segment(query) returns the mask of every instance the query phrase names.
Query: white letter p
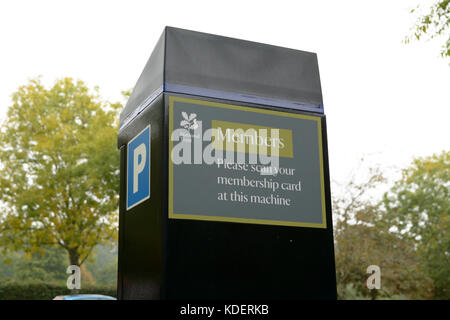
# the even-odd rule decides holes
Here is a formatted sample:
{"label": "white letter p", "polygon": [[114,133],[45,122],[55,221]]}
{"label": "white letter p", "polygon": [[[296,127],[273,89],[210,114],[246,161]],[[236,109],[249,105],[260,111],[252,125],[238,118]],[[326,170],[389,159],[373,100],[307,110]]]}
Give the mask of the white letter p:
{"label": "white letter p", "polygon": [[[138,190],[138,176],[143,170],[145,166],[146,160],[146,147],[144,143],[143,143],[134,149],[134,153],[133,180],[133,193],[136,193]],[[141,156],[141,160],[139,163],[139,156]]]}

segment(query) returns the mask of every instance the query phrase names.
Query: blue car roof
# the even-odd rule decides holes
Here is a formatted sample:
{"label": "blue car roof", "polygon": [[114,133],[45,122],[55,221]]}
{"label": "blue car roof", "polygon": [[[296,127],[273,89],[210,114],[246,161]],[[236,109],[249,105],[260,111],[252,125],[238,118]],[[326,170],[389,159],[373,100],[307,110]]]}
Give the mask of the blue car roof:
{"label": "blue car roof", "polygon": [[60,299],[65,300],[116,300],[116,298],[110,296],[95,294],[76,294],[78,295],[73,295],[59,296]]}

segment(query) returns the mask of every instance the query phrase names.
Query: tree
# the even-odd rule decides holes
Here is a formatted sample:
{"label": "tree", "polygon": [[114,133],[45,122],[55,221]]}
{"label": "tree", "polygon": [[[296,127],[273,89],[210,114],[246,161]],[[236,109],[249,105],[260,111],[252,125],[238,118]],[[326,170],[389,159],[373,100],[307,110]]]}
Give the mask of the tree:
{"label": "tree", "polygon": [[434,298],[443,299],[450,299],[450,233],[450,200],[449,196],[450,182],[450,151],[444,151],[440,154],[428,157],[415,159],[410,167],[402,171],[402,177],[385,196],[383,200],[387,214],[383,224],[390,227],[395,234],[414,243],[426,273],[433,281]]}
{"label": "tree", "polygon": [[[405,298],[424,299],[431,297],[431,281],[423,271],[420,259],[412,243],[380,228],[378,224],[368,223],[358,220],[336,234],[336,262],[339,298],[347,298],[347,289],[350,284],[360,295],[373,299],[380,299],[404,296]],[[378,265],[381,270],[381,290],[369,290],[366,285],[366,281],[369,276],[366,272],[369,265]],[[367,208],[359,213],[371,221],[372,210],[379,208]]]}
{"label": "tree", "polygon": [[[404,42],[409,43],[411,39],[422,40],[420,39],[426,38],[431,39],[440,36],[444,37],[445,42],[442,46],[441,55],[443,57],[450,57],[450,6],[449,4],[450,0],[437,0],[429,9],[427,13],[419,13],[415,26],[413,27],[414,35],[406,38]],[[411,10],[411,13],[415,13],[421,10],[419,6]]]}
{"label": "tree", "polygon": [[66,250],[71,265],[82,265],[96,245],[112,243],[117,237],[117,225],[119,174],[119,156],[116,146],[116,137],[118,129],[117,113],[121,105],[104,102],[100,100],[97,87],[92,93],[82,81],[75,81],[70,78],[65,78],[55,82],[53,87],[46,89],[39,79],[35,79],[18,89],[12,96],[12,102],[0,132],[0,199],[7,211],[0,220],[0,244],[9,251],[24,250],[28,254],[45,252],[45,246],[58,246]]}
{"label": "tree", "polygon": [[45,248],[45,254],[43,257],[41,254],[37,253],[32,254],[31,257],[20,256],[20,259],[15,259],[14,264],[14,275],[8,279],[23,282],[34,282],[38,281],[49,282],[56,282],[65,283],[67,279],[67,275],[65,271],[67,267],[66,258],[63,251],[59,248],[47,247],[49,248]]}
{"label": "tree", "polygon": [[86,268],[91,272],[96,284],[105,285],[111,285],[115,286],[117,283],[117,255],[118,253],[117,248],[111,248],[107,246],[97,246],[92,255],[85,264]]}
{"label": "tree", "polygon": [[[371,169],[368,177],[361,182],[353,176],[345,186],[341,187],[342,195],[337,197],[335,192],[333,199],[333,210],[335,218],[335,248],[336,270],[338,289],[338,295],[340,299],[375,299],[407,297],[412,298],[428,298],[429,280],[422,272],[413,243],[390,232],[389,227],[381,222],[385,219],[386,212],[382,208],[379,200],[374,197],[374,190],[385,185],[386,180],[380,169]],[[366,285],[366,281],[369,275],[365,272],[370,265],[378,265],[381,269],[381,290],[369,290]]]}

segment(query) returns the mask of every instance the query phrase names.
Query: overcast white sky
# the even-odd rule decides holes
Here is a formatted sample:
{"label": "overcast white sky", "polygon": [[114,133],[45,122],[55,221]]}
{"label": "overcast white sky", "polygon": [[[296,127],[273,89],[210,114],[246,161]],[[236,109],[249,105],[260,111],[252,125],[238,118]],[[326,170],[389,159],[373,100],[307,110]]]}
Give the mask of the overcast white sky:
{"label": "overcast white sky", "polygon": [[344,1],[168,1],[93,1],[11,1],[1,0],[0,8],[0,120],[5,118],[11,94],[29,79],[41,75],[45,84],[50,85],[58,78],[68,76],[81,79],[91,87],[98,85],[104,99],[119,100],[121,91],[133,87],[163,29],[166,25],[314,52],[318,54],[325,108],[328,124],[330,168],[332,180],[343,181],[363,156],[387,168],[406,166],[413,156],[421,156],[450,149],[449,108],[450,69],[449,62],[439,57],[440,43],[434,41],[404,45],[402,41],[415,21],[408,11],[419,3],[429,4],[433,1],[414,0]]}

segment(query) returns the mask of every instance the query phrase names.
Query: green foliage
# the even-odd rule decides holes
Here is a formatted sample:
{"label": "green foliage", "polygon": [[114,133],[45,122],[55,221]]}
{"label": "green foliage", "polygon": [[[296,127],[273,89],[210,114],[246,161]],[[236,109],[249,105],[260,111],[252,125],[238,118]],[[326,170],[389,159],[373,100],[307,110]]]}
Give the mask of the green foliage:
{"label": "green foliage", "polygon": [[117,266],[118,268],[117,261],[118,263],[117,254],[117,248],[111,248],[108,246],[99,246],[94,249],[92,260],[90,258],[85,264],[87,269],[91,272],[96,284],[101,285],[108,285],[115,286],[117,283]]}
{"label": "green foliage", "polygon": [[[368,193],[385,181],[379,170],[372,171],[372,175],[365,181],[357,184],[354,179],[349,183],[343,197],[334,200],[333,209],[336,216],[335,237],[336,243],[335,247],[338,293],[339,299],[449,299],[450,276],[449,259],[450,250],[449,225],[450,152],[443,152],[439,155],[415,159],[410,167],[403,170],[402,178],[394,183],[389,192],[384,194],[380,201],[375,201]],[[369,265],[378,265],[381,270],[381,290],[369,290],[366,286],[367,277],[366,270]]]}
{"label": "green foliage", "polygon": [[[437,0],[429,9],[427,13],[419,13],[416,24],[413,29],[414,35],[406,38],[404,42],[409,43],[411,39],[419,40],[425,38],[431,39],[440,36],[444,37],[445,42],[442,47],[441,54],[442,57],[450,57],[450,9],[449,0]],[[411,13],[416,13],[422,9],[419,6],[411,11]]]}
{"label": "green foliage", "polygon": [[339,296],[342,300],[343,297],[345,297],[345,300],[370,300],[370,297],[364,295],[359,291],[361,290],[356,289],[354,284],[350,283],[349,283],[343,288],[344,292],[341,292]]}
{"label": "green foliage", "polygon": [[23,282],[41,280],[39,281],[66,283],[67,277],[65,273],[67,266],[67,257],[64,252],[64,251],[59,248],[46,248],[45,254],[34,253],[29,257],[22,256],[14,261],[14,273],[10,279]]}
{"label": "green foliage", "polygon": [[[65,285],[51,283],[37,282],[31,282],[29,283],[9,283],[0,285],[0,300],[50,300],[60,295],[70,295],[71,291]],[[93,286],[83,287],[83,285],[79,291],[80,294],[92,293],[90,294],[101,294],[116,297],[117,295],[116,287],[106,286]]]}
{"label": "green foliage", "polygon": [[[341,299],[348,299],[347,285],[352,284],[359,295],[375,299],[389,298],[396,295],[405,295],[411,298],[429,298],[430,281],[422,271],[421,265],[413,246],[408,242],[389,233],[385,233],[376,226],[369,226],[360,223],[350,226],[338,233],[336,237],[336,258],[338,285],[338,294]],[[366,285],[366,281],[369,276],[365,271],[369,265],[378,265],[381,269],[381,290],[369,290]]]}
{"label": "green foliage", "polygon": [[403,171],[402,177],[394,186],[390,192],[385,194],[383,201],[388,213],[384,221],[385,225],[391,227],[396,235],[414,243],[426,273],[433,281],[434,298],[450,299],[450,233],[450,200],[449,196],[450,186],[450,152],[445,151],[440,154],[429,157],[416,159],[411,166]]}
{"label": "green foliage", "polygon": [[0,245],[10,251],[24,250],[28,255],[45,252],[47,246],[58,246],[65,249],[70,259],[70,264],[82,265],[96,245],[109,243],[117,239],[117,218],[119,175],[119,156],[116,146],[116,137],[118,129],[117,112],[122,105],[101,102],[97,92],[90,92],[83,82],[66,78],[57,81],[52,88],[46,89],[37,78],[21,87],[12,96],[13,103],[9,109],[7,118],[0,131],[0,165],[2,172],[0,179],[0,199],[5,205],[7,212],[0,219]]}
{"label": "green foliage", "polygon": [[[336,243],[335,248],[336,270],[338,289],[338,295],[340,299],[384,299],[403,294],[412,298],[427,297],[427,290],[429,286],[429,280],[422,274],[413,243],[394,235],[379,221],[383,221],[385,215],[379,202],[372,200],[367,194],[386,181],[379,170],[372,170],[369,179],[357,184],[353,178],[346,188],[345,199],[335,199],[333,209],[338,218],[335,229],[335,237]],[[366,281],[369,276],[366,272],[369,265],[377,265],[381,268],[382,290],[369,290],[366,285]]]}
{"label": "green foliage", "polygon": [[13,279],[15,276],[15,271],[16,261],[21,259],[23,257],[17,252],[7,252],[0,260],[0,284],[5,282],[9,279]]}
{"label": "green foliage", "polygon": [[[0,261],[0,285],[10,282],[18,284],[40,281],[54,284],[65,285],[68,275],[66,272],[68,265],[67,256],[63,249],[59,248],[45,248],[45,255],[33,254],[28,257],[22,252],[8,252]],[[82,286],[87,285],[95,285],[116,287],[117,283],[117,250],[112,250],[106,246],[97,246],[93,251],[89,259],[82,265],[81,272],[81,280]]]}
{"label": "green foliage", "polygon": [[[345,286],[345,291],[343,296],[344,296],[346,300],[371,300],[372,298],[373,297],[369,296],[363,294],[356,288],[354,284],[350,283]],[[402,295],[389,295],[387,296],[379,296],[375,299],[384,300],[406,300],[406,296]]]}

